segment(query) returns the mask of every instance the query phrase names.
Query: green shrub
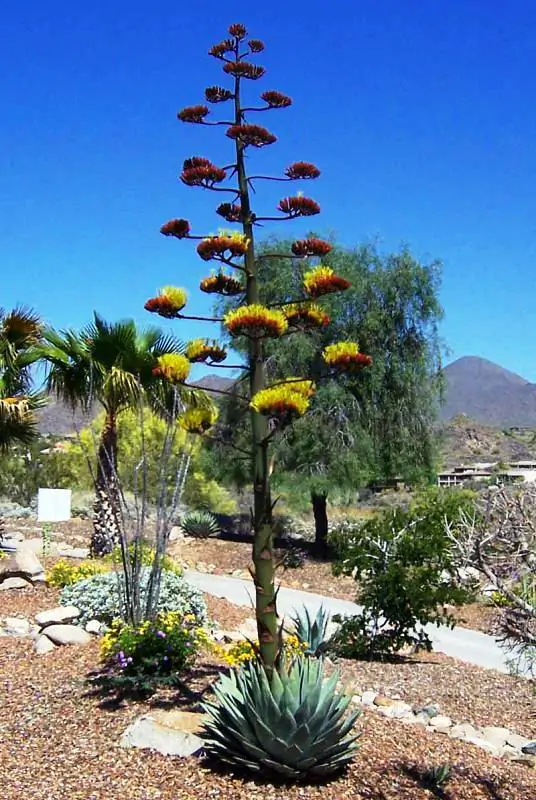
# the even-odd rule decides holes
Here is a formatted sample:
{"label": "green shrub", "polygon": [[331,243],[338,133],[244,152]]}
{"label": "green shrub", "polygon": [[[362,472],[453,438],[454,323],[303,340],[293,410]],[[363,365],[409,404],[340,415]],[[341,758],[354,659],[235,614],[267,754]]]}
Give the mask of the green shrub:
{"label": "green shrub", "polygon": [[209,512],[200,510],[202,511],[194,511],[184,515],[180,523],[182,528],[186,534],[196,538],[207,538],[218,535],[220,528],[215,516]]}
{"label": "green shrub", "polygon": [[363,613],[344,620],[330,643],[335,652],[344,657],[381,657],[395,654],[404,647],[431,650],[432,642],[421,626],[431,623],[454,626],[454,619],[444,611],[444,605],[465,603],[470,597],[468,590],[459,586],[455,577],[455,557],[453,545],[445,530],[445,518],[449,519],[455,528],[460,509],[472,502],[472,498],[461,492],[442,493],[433,491],[418,499],[407,511],[399,508],[383,512],[361,524],[351,521],[343,522],[334,530],[331,540],[337,554],[334,572],[353,576],[358,583],[357,602],[363,606]]}
{"label": "green shrub", "polygon": [[203,706],[209,720],[205,723],[208,752],[234,767],[244,767],[254,772],[270,772],[294,779],[310,775],[323,776],[340,771],[351,761],[357,748],[355,742],[357,735],[352,732],[359,711],[347,715],[350,697],[337,692],[338,672],[325,679],[323,661],[298,657],[289,665],[284,665],[269,678],[260,662],[254,660],[239,669],[231,670],[229,676],[221,676],[214,688],[216,700]]}
{"label": "green shrub", "polygon": [[118,620],[113,622],[101,641],[101,658],[106,668],[99,678],[98,683],[118,688],[150,691],[159,685],[174,685],[192,665],[201,645],[208,642],[207,633],[197,625],[196,618],[192,615],[184,615],[178,612],[160,612],[154,621],[146,621],[135,627]]}
{"label": "green shrub", "polygon": [[107,567],[94,561],[87,561],[78,564],[64,559],[59,559],[52,567],[46,576],[46,580],[49,586],[60,588],[69,586],[98,574],[101,574],[107,571]]}
{"label": "green shrub", "polygon": [[[125,619],[124,586],[124,576],[121,571],[99,574],[64,588],[60,597],[61,605],[75,605],[81,612],[77,622],[83,624],[94,618],[108,625],[115,619]],[[179,575],[163,570],[158,606],[158,612],[176,611],[182,614],[193,614],[197,625],[202,626],[207,622],[207,609],[202,593]],[[140,571],[140,595],[143,606],[146,599],[150,570],[147,566]]]}

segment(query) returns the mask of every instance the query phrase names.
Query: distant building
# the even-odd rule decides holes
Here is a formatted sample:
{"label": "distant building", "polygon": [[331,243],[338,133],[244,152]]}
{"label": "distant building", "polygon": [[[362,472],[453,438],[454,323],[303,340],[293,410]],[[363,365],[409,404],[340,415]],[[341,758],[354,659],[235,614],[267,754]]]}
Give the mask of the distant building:
{"label": "distant building", "polygon": [[500,462],[482,463],[476,463],[468,465],[455,466],[452,470],[439,473],[437,477],[437,484],[442,487],[461,486],[473,481],[493,481],[500,484],[511,483],[536,483],[536,461],[526,461],[510,462],[505,464]]}

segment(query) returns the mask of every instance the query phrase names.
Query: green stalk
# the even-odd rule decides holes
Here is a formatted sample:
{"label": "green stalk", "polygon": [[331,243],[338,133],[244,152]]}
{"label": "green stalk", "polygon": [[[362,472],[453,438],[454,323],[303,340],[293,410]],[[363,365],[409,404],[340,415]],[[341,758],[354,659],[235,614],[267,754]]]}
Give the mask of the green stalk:
{"label": "green stalk", "polygon": [[[268,673],[274,669],[279,649],[275,585],[275,566],[273,548],[273,533],[271,518],[270,482],[268,464],[268,425],[266,417],[251,409],[253,488],[253,520],[254,536],[252,556],[256,594],[256,616],[261,659]],[[244,263],[246,274],[246,298],[248,304],[259,303],[259,288],[255,261],[254,238],[243,144],[236,139],[236,159],[243,232],[249,242]],[[248,348],[248,360],[251,396],[266,387],[266,373],[262,338],[250,338]],[[244,122],[240,101],[240,78],[235,78],[235,125]]]}

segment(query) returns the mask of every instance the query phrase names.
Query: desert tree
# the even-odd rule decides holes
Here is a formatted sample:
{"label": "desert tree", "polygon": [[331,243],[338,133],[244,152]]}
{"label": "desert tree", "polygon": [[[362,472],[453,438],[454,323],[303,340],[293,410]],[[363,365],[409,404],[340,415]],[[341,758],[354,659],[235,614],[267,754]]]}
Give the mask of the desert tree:
{"label": "desert tree", "polygon": [[[209,55],[221,63],[223,71],[230,80],[230,88],[214,84],[205,90],[205,103],[189,106],[178,112],[179,121],[222,130],[233,145],[233,156],[228,164],[219,166],[206,157],[196,156],[185,159],[180,179],[184,185],[217,193],[223,201],[215,211],[226,223],[239,225],[238,229],[221,229],[218,234],[200,235],[192,232],[189,221],[179,217],[164,224],[160,233],[179,239],[198,240],[197,253],[203,262],[216,262],[217,270],[201,280],[200,289],[205,293],[239,297],[239,304],[221,317],[193,317],[183,313],[188,299],[186,291],[178,287],[165,287],[144,305],[147,310],[167,318],[204,320],[222,324],[231,337],[247,342],[244,363],[237,366],[250,381],[235,397],[249,408],[251,444],[245,455],[251,459],[253,547],[251,570],[256,592],[256,610],[260,658],[270,673],[278,659],[280,641],[277,616],[269,458],[270,445],[279,432],[307,411],[316,384],[307,376],[288,376],[270,384],[267,379],[265,343],[269,341],[329,324],[329,317],[317,301],[321,296],[347,289],[350,282],[317,260],[332,250],[329,243],[318,238],[295,240],[287,253],[263,253],[261,258],[314,259],[313,265],[305,273],[297,295],[277,304],[263,304],[255,242],[257,229],[265,223],[313,217],[321,211],[315,200],[299,192],[281,197],[275,214],[257,209],[259,185],[266,181],[277,181],[284,184],[317,179],[321,172],[314,164],[304,161],[292,162],[279,177],[247,173],[248,153],[274,144],[277,138],[270,130],[250,120],[257,115],[288,108],[292,103],[291,98],[276,90],[263,91],[260,104],[251,104],[244,98],[244,85],[262,78],[266,70],[248,59],[264,50],[262,41],[250,38],[242,23],[229,26],[228,38],[210,48]],[[325,348],[322,355],[325,365],[331,369],[357,370],[370,364],[370,356],[361,353],[355,341],[341,341]],[[225,367],[226,352],[217,341],[196,339],[186,347],[186,356],[193,362],[203,362],[215,367]],[[170,379],[185,383],[187,379],[182,362],[171,356],[161,361],[162,372]],[[213,119],[209,108],[213,105],[229,109],[222,119]]]}

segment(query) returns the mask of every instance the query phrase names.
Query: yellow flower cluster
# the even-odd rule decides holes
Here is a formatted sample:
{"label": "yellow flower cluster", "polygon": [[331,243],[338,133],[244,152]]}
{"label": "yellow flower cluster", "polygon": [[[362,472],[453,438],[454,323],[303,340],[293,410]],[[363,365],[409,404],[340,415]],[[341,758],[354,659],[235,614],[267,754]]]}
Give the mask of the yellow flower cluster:
{"label": "yellow flower cluster", "polygon": [[245,234],[236,229],[232,229],[218,228],[218,237],[226,238],[230,239],[234,242],[242,244],[247,247],[249,244],[249,240]]}
{"label": "yellow flower cluster", "polygon": [[286,317],[280,310],[268,308],[260,304],[251,304],[242,306],[225,314],[224,319],[224,324],[230,334],[234,336],[245,335],[251,337],[279,337],[288,329],[288,323]]}
{"label": "yellow flower cluster", "polygon": [[[253,643],[248,640],[242,640],[227,648],[220,645],[214,646],[213,651],[216,656],[220,658],[231,667],[238,668],[247,663],[255,658],[258,650],[258,642]],[[283,645],[284,654],[289,658],[293,658],[306,652],[308,644],[302,642],[294,635],[290,635],[285,638]]]}
{"label": "yellow flower cluster", "polygon": [[322,356],[327,365],[347,370],[354,370],[369,366],[372,362],[372,358],[368,355],[361,353],[357,343],[349,341],[344,341],[327,346],[324,350]]}
{"label": "yellow flower cluster", "polygon": [[59,559],[52,567],[46,576],[46,581],[49,586],[62,588],[98,574],[106,572],[108,568],[101,564],[93,562],[84,562],[77,564],[71,563],[64,559]]}
{"label": "yellow flower cluster", "polygon": [[203,433],[210,429],[215,423],[218,417],[218,412],[217,407],[213,406],[209,408],[194,408],[186,410],[178,419],[178,423],[182,429],[189,433]]}
{"label": "yellow flower cluster", "polygon": [[186,290],[180,287],[166,286],[159,290],[158,296],[148,299],[144,306],[147,311],[157,314],[166,318],[175,318],[186,304],[188,296]]}
{"label": "yellow flower cluster", "polygon": [[185,381],[189,374],[191,366],[189,359],[185,356],[180,354],[164,354],[157,359],[157,365],[153,370],[153,375],[164,378],[172,384],[181,383]]}
{"label": "yellow flower cluster", "polygon": [[227,355],[226,351],[215,341],[210,342],[210,340],[200,338],[191,341],[187,344],[185,353],[187,358],[192,362],[201,362],[209,360],[215,363],[219,363],[225,359]]}
{"label": "yellow flower cluster", "polygon": [[344,290],[350,287],[350,282],[335,273],[333,269],[321,265],[304,273],[304,288],[306,292],[310,297],[315,298],[331,293]]}
{"label": "yellow flower cluster", "polygon": [[307,411],[309,404],[309,398],[314,392],[314,385],[312,381],[297,379],[294,382],[291,378],[288,382],[269,387],[256,393],[251,400],[250,407],[264,415],[279,416],[294,415],[301,416]]}
{"label": "yellow flower cluster", "polygon": [[298,327],[324,327],[329,324],[330,319],[324,310],[320,305],[312,303],[308,304],[298,304],[294,303],[283,308],[283,312],[289,324]]}

